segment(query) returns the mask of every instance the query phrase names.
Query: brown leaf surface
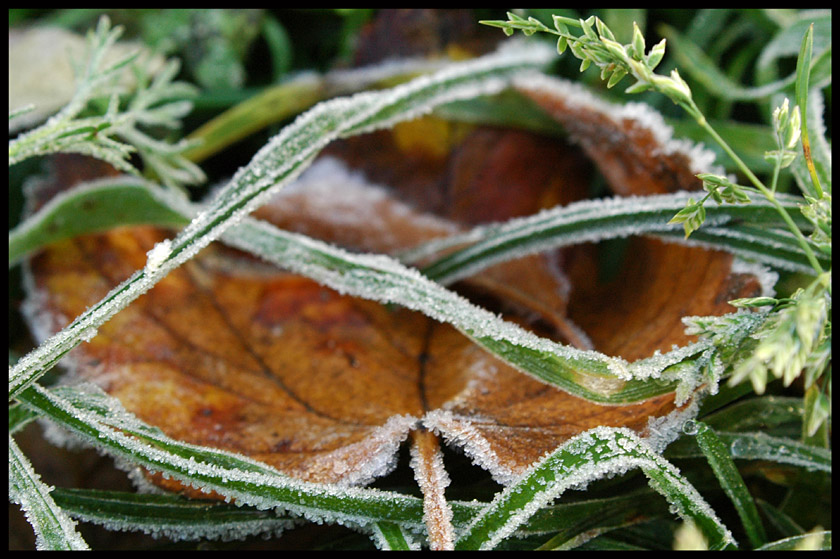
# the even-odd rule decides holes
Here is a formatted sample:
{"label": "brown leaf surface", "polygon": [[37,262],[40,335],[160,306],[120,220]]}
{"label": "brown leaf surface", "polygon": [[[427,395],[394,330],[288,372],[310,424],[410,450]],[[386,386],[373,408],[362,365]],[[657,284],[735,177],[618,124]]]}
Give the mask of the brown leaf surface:
{"label": "brown leaf surface", "polygon": [[[520,374],[474,345],[454,329],[417,314],[338,294],[305,278],[281,272],[215,244],[187,264],[169,274],[157,286],[102,327],[94,339],[74,351],[70,360],[77,376],[98,383],[140,418],[178,439],[244,453],[299,478],[320,482],[365,483],[389,470],[397,447],[412,430],[435,429],[471,454],[500,480],[508,480],[571,436],[595,426],[625,426],[643,432],[649,418],[664,415],[673,409],[672,394],[630,406],[603,406],[586,402]],[[145,263],[147,252],[168,233],[138,226],[75,239],[53,247],[31,262],[41,323],[56,331]],[[355,189],[347,198],[317,190],[293,189],[260,212],[263,217],[335,240],[344,233],[363,245],[358,248],[384,250],[461,229],[457,223],[413,212],[374,189],[374,194]],[[527,267],[499,273],[497,284],[521,276],[527,285],[553,282],[556,320],[564,321],[563,277],[540,257],[529,257]],[[652,295],[667,288],[672,298],[687,298],[672,279],[684,263],[665,259],[626,271],[639,284],[651,284]],[[594,314],[591,321],[599,349],[623,346],[616,340],[640,339],[605,325]],[[650,313],[643,297],[630,309],[603,309],[603,313],[627,311],[629,322],[647,323]],[[659,345],[681,340],[681,329],[660,328]],[[362,219],[349,219],[348,200],[356,200]],[[728,269],[717,264],[707,274],[729,278]],[[694,249],[696,253],[718,263],[717,255]],[[649,355],[651,345],[631,349]],[[383,233],[390,228],[396,232],[389,241]],[[691,310],[703,314],[692,298]],[[179,488],[175,483],[158,480],[161,484]],[[505,169],[496,167],[502,183]],[[370,208],[381,220],[371,220]]]}
{"label": "brown leaf surface", "polygon": [[[463,449],[501,481],[507,481],[573,435],[596,426],[624,426],[643,433],[650,419],[674,411],[673,394],[628,406],[603,406],[584,401],[519,373],[477,347],[451,327],[409,311],[341,295],[306,278],[284,273],[224,247],[212,245],[100,328],[97,336],[72,352],[67,361],[76,377],[96,382],[142,419],[177,439],[246,454],[303,480],[347,484],[366,483],[392,469],[397,448],[410,435],[432,523],[433,540],[446,547],[444,479],[434,479],[440,457],[436,433]],[[346,165],[387,189],[356,184],[358,176],[325,174],[326,189],[292,187],[256,214],[285,227],[361,250],[387,252],[483,223],[531,213],[586,197],[592,167],[576,149],[561,141],[510,130],[465,126],[424,119],[332,145],[318,165]],[[753,275],[732,272],[730,255],[635,238],[616,279],[599,283],[594,246],[576,247],[497,266],[458,286],[465,293],[548,337],[633,360],[686,342],[681,316],[729,313],[728,299],[755,295],[760,287]],[[169,233],[138,226],[80,238],[54,246],[32,260],[31,318],[40,337],[58,330],[146,262],[146,252]],[[568,129],[620,194],[646,194],[696,186],[686,154],[666,145],[640,121],[616,119],[597,105],[583,110],[560,93],[528,92]],[[162,486],[184,490],[177,483],[156,479]]]}
{"label": "brown leaf surface", "polygon": [[[670,395],[635,406],[600,406],[582,401],[516,372],[475,346],[454,329],[412,312],[340,295],[305,278],[275,271],[220,247],[211,247],[191,262],[167,275],[156,287],[103,326],[91,342],[75,350],[72,359],[76,375],[98,383],[136,415],[178,439],[247,454],[304,480],[358,484],[384,472],[398,445],[428,412],[442,409],[454,413],[490,442],[497,461],[491,468],[502,475],[516,473],[572,435],[595,425],[624,425],[641,430],[649,417],[670,410]],[[56,328],[104,296],[113,287],[145,262],[146,252],[167,235],[153,228],[125,228],[101,235],[83,237],[56,246],[32,263],[38,288],[47,298],[44,308]],[[452,428],[452,436],[459,436],[465,425]],[[449,431],[440,420],[434,426]]]}

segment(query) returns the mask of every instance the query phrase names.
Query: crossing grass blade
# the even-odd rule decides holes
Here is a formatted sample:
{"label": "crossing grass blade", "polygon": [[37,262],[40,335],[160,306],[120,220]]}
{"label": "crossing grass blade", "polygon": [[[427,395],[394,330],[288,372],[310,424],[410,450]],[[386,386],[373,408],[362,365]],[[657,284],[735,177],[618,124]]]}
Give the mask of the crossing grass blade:
{"label": "crossing grass blade", "polygon": [[276,534],[294,525],[294,519],[280,517],[271,510],[262,510],[214,501],[191,500],[174,494],[150,494],[68,488],[57,488],[51,492],[57,504],[68,514],[78,519],[104,526],[111,530],[128,530],[144,532],[155,537],[166,537],[176,541],[182,540],[217,539],[240,539],[251,535]]}
{"label": "crossing grass blade", "polygon": [[710,427],[702,422],[696,422],[696,436],[698,444],[710,465],[721,486],[734,505],[753,548],[759,547],[767,542],[767,537],[755,504],[749,492],[728,451],[727,447]]}
{"label": "crossing grass blade", "polygon": [[[267,258],[282,268],[292,269],[348,294],[404,304],[440,320],[451,323],[482,346],[523,371],[581,397],[609,403],[629,403],[675,389],[673,384],[629,380],[619,389],[607,394],[588,389],[579,374],[611,375],[611,360],[597,353],[576,351],[535,337],[542,348],[517,340],[519,333],[488,312],[471,321],[464,318],[481,312],[463,299],[386,257],[364,258],[300,235],[291,234],[248,218],[221,237],[224,242]],[[589,240],[614,238],[633,234],[662,232],[668,214],[685,202],[683,194],[653,197],[649,200],[621,199],[575,204],[530,218],[478,229],[454,240],[479,239],[472,246],[444,257],[424,270],[439,281],[452,281],[502,260],[541,250]],[[114,208],[124,208],[126,221],[171,226],[185,223],[199,209],[137,178],[97,181],[64,195],[10,233],[10,259],[35,250],[49,242],[81,233],[78,224],[68,228],[55,227],[56,223],[67,223],[67,217],[83,209],[88,230],[97,231],[114,225]],[[736,223],[747,220],[757,224],[773,219],[774,212],[758,204],[754,207],[734,206],[711,216],[722,225],[708,228],[703,234],[734,251],[746,252],[743,246],[754,243],[753,251],[780,259],[793,268],[797,257],[804,261],[793,238],[759,229],[755,231]],[[498,332],[485,336],[478,324],[494,325]],[[369,289],[358,279],[364,275],[377,289]],[[690,356],[686,354],[662,365],[661,369]],[[414,253],[429,252],[422,248]]]}
{"label": "crossing grass blade", "polygon": [[639,467],[648,478],[650,486],[665,497],[679,515],[694,522],[701,530],[714,550],[734,547],[733,537],[689,482],[669,463],[651,449],[633,433],[624,429],[596,428],[575,437],[532,467],[516,482],[501,492],[459,536],[455,549],[492,549],[539,509],[555,499],[570,487],[584,485],[605,475],[622,473]]}

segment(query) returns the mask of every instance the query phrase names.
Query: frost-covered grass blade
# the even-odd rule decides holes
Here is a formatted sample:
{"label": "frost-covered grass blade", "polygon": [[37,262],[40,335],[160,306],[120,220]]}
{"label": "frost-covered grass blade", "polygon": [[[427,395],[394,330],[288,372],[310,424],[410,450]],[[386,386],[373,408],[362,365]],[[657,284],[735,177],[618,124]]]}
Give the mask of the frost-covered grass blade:
{"label": "frost-covered grass blade", "polygon": [[24,258],[51,243],[80,235],[104,231],[119,226],[150,224],[166,227],[182,227],[189,223],[191,212],[188,200],[178,198],[174,192],[163,190],[157,186],[135,177],[124,176],[117,179],[101,179],[59,194],[36,213],[9,232],[9,267],[17,264]]}
{"label": "frost-covered grass blade", "polygon": [[649,376],[660,375],[666,368],[685,361],[685,367],[702,367],[699,357],[706,347],[690,346],[630,364],[619,358],[609,357],[597,352],[580,350],[542,338],[479,307],[393,259],[380,255],[355,254],[310,238],[280,230],[267,223],[250,219],[245,219],[223,238],[227,244],[253,253],[284,268],[311,278],[342,293],[387,303],[396,303],[453,326],[484,348],[520,370],[569,392],[593,401],[609,403],[629,403],[674,390],[677,379],[665,379],[660,383],[645,382]]}
{"label": "frost-covered grass blade", "polygon": [[87,544],[75,528],[75,523],[62,508],[58,506],[50,494],[51,489],[44,484],[10,434],[9,439],[9,485],[10,499],[14,502],[20,504],[36,534],[36,547],[40,550],[81,550],[88,549]]}
{"label": "frost-covered grass blade", "polygon": [[501,492],[459,536],[456,549],[492,549],[538,510],[559,496],[570,487],[581,486],[606,475],[622,473],[639,467],[649,479],[650,486],[663,495],[679,515],[692,521],[701,529],[713,548],[720,549],[734,545],[731,535],[698,493],[679,472],[633,433],[624,429],[596,428],[575,437],[534,465],[516,482]]}
{"label": "frost-covered grass blade", "polygon": [[[221,237],[227,244],[257,254],[283,268],[311,277],[341,292],[387,303],[397,303],[451,324],[502,359],[532,375],[572,393],[596,401],[623,403],[644,399],[674,389],[674,383],[650,383],[633,379],[634,371],[650,368],[645,360],[631,365],[595,352],[582,351],[539,338],[479,308],[413,270],[388,257],[354,254],[302,235],[287,233],[263,222],[246,219]],[[435,262],[424,270],[439,280],[451,281],[503,260],[568,244],[662,231],[669,212],[684,202],[684,193],[646,198],[623,198],[579,203],[490,227],[481,227],[443,243],[474,241],[472,245]],[[83,227],[95,231],[115,225],[115,213],[131,222],[148,222],[166,226],[185,222],[199,210],[184,200],[139,179],[100,180],[60,196],[10,234],[10,254],[19,255],[52,240],[81,233]],[[723,207],[711,217],[721,225],[706,230],[704,234],[736,252],[751,242],[761,247],[752,250],[766,254],[781,254],[789,267],[797,251],[795,240],[782,234],[761,236],[761,228],[752,233],[733,223],[748,220],[755,224],[779,220],[769,207]],[[682,360],[702,354],[702,346],[654,359],[652,374],[661,374],[664,369]],[[85,213],[84,225],[54,227],[76,211]],[[406,258],[427,257],[441,246],[440,242],[417,250]],[[167,260],[165,255],[152,269],[151,262],[145,271],[152,275]],[[772,243],[778,250],[772,253],[766,247]],[[610,391],[592,389],[600,384]],[[588,382],[579,375],[592,375]],[[697,361],[694,366],[699,369],[703,361]]]}
{"label": "frost-covered grass blade", "polygon": [[[331,140],[388,126],[452,101],[500,91],[521,68],[540,66],[550,59],[534,44],[527,50],[495,55],[453,67],[386,92],[361,94],[320,104],[274,138],[208,206],[199,209],[181,200],[158,198],[147,183],[73,191],[10,233],[10,265],[50,241],[131,222],[187,228],[150,252],[147,266],[10,370],[10,398],[26,404],[10,405],[10,496],[22,504],[37,533],[39,548],[85,548],[67,514],[118,529],[137,529],[178,538],[223,538],[280,531],[288,519],[273,517],[277,509],[316,521],[346,524],[370,533],[381,549],[411,549],[424,527],[422,500],[398,493],[300,483],[246,457],[176,441],[126,413],[114,399],[78,388],[45,389],[33,382],[83,339],[89,339],[104,322],[209,243],[219,239],[351,295],[402,305],[454,326],[477,343],[522,371],[590,400],[612,403],[630,402],[675,389],[684,397],[704,381],[716,383],[745,345],[762,338],[765,311],[708,318],[721,326],[696,344],[634,363],[568,348],[529,334],[440,287],[502,260],[569,244],[643,234],[683,241],[679,225],[666,222],[685,205],[685,193],[645,198],[587,202],[520,220],[478,229],[460,237],[420,247],[403,261],[381,256],[352,254],[299,235],[291,235],[244,217],[277,189],[295,178]],[[623,496],[602,507],[595,501],[557,507],[544,506],[568,488],[640,467],[659,502],[698,526],[713,548],[732,547],[733,538],[685,478],[663,457],[627,430],[600,428],[577,437],[548,456],[489,503],[449,501],[460,548],[493,547],[512,538],[554,534],[546,547],[567,546],[628,521],[633,509],[647,513],[644,500],[621,506]],[[803,130],[806,158],[794,162],[794,174],[808,201],[776,193],[775,175],[766,201],[754,201],[748,206],[702,206],[704,225],[692,234],[691,243],[719,249],[781,269],[812,275],[830,269],[830,152],[822,122],[822,91],[808,86],[808,79],[830,80],[830,44],[811,61],[811,31],[802,43],[796,74],[797,102],[815,126]],[[830,419],[830,395],[824,394],[824,415],[814,421],[816,391],[830,390],[830,366],[826,382],[809,385],[805,414],[759,398],[754,413],[738,405],[704,419],[696,435],[671,445],[667,458],[705,456],[737,508],[753,547],[767,541],[753,502],[732,459],[761,460],[814,471],[813,479],[830,477],[832,453],[806,434],[803,442],[776,435],[798,432],[804,414],[806,425]],[[226,504],[207,505],[172,497],[50,490],[38,478],[11,436],[38,415],[44,415],[102,450],[188,484],[261,509],[236,509]],[[577,20],[556,16],[557,51],[571,50],[585,65],[595,62],[610,88],[641,63],[652,71],[664,55],[664,41],[646,53],[643,34],[634,24],[632,44],[620,45],[606,25],[596,18]],[[125,160],[131,148],[107,137],[117,128],[117,98],[113,95],[104,119],[78,120],[50,132],[53,145],[91,153],[131,171]],[[746,90],[705,62],[704,53],[688,44],[693,67],[725,99],[752,99],[790,83],[789,78]],[[831,533],[817,528],[810,535],[779,511],[767,515],[780,534],[793,537],[766,544],[762,549],[831,548]],[[172,148],[129,130],[122,139],[160,155],[145,161],[165,179],[194,180],[197,167],[170,167],[183,144]],[[686,82],[674,71],[671,77],[636,75],[635,92],[657,85],[708,129]],[[137,105],[149,124],[165,125],[185,114],[187,103],[172,103],[159,110]],[[509,22],[492,22],[506,31],[555,32],[535,19],[509,14]],[[758,58],[758,71],[785,53],[775,37]],[[708,130],[762,193],[764,186],[712,129]],[[129,64],[130,57],[101,73],[96,51],[86,73],[104,78]],[[10,143],[10,163],[32,154],[25,143]],[[422,261],[447,253],[425,268],[425,277],[403,264]],[[117,39],[104,23],[95,37],[107,45]],[[830,363],[830,294],[827,337],[819,353]],[[91,78],[69,108],[78,112]],[[808,131],[813,132],[815,157],[809,158]],[[122,220],[115,212],[128,206],[130,216]],[[704,320],[695,316],[685,321],[692,328]],[[569,36],[569,26],[584,31],[581,36]],[[79,216],[92,202],[97,211]],[[830,24],[830,14],[819,13],[819,19]],[[96,138],[96,147],[77,145]]]}
{"label": "frost-covered grass blade", "polygon": [[832,532],[829,530],[820,530],[775,541],[767,544],[757,550],[789,551],[823,550],[830,551],[832,548]]}
{"label": "frost-covered grass blade", "polygon": [[[584,201],[544,211],[533,216],[512,220],[502,224],[481,227],[461,235],[425,244],[405,253],[404,258],[409,261],[429,257],[442,249],[467,243],[470,245],[438,259],[423,268],[424,274],[444,284],[458,280],[494,263],[514,257],[558,247],[643,234],[664,235],[674,239],[681,230],[680,225],[667,223],[670,216],[684,206],[691,193],[679,192],[674,194]],[[710,248],[726,250],[744,257],[799,271],[813,272],[795,239],[778,229],[784,224],[771,204],[761,201],[749,206],[726,205],[707,208],[706,234],[701,238],[696,232],[693,239]],[[780,203],[798,215],[799,197],[780,196]],[[800,225],[807,226],[807,221],[799,216]]]}
{"label": "frost-covered grass blade", "polygon": [[295,520],[278,516],[274,511],[263,511],[220,502],[193,500],[170,494],[150,494],[84,489],[56,488],[52,493],[57,504],[68,514],[80,520],[97,524],[111,530],[125,530],[140,531],[156,537],[166,537],[175,541],[184,540],[218,539],[225,540],[240,539],[253,535],[272,534],[276,535],[295,524]]}
{"label": "frost-covered grass blade", "polygon": [[756,507],[754,502],[724,443],[709,426],[702,422],[695,422],[696,436],[698,444],[715,474],[721,486],[735,506],[751,544],[755,549],[768,541]]}
{"label": "frost-covered grass blade", "polygon": [[[414,545],[409,533],[424,529],[422,499],[407,495],[370,489],[340,488],[296,481],[262,464],[234,454],[179,442],[166,437],[157,429],[144,424],[124,410],[117,401],[91,386],[86,389],[66,387],[48,390],[36,384],[23,392],[20,398],[26,406],[49,418],[87,443],[109,454],[162,473],[196,487],[213,491],[240,504],[249,504],[260,510],[234,508],[221,504],[187,501],[180,497],[91,491],[59,490],[55,497],[75,517],[117,529],[131,529],[178,539],[223,538],[278,531],[287,526],[288,521],[259,511],[277,509],[313,520],[335,522],[367,528],[386,540],[382,544],[397,548]],[[561,525],[571,537],[584,529],[608,525],[616,521],[604,512],[604,503],[589,504],[578,503],[542,510],[516,527],[519,534],[554,532],[562,518],[574,520]],[[480,514],[484,505],[474,502],[451,501],[454,527],[462,529]],[[619,498],[620,503],[611,506],[619,517],[629,503]],[[633,499],[633,506],[647,501]]]}
{"label": "frost-covered grass blade", "polygon": [[407,532],[397,524],[389,522],[376,522],[372,527],[374,541],[380,549],[386,550],[401,551],[418,550],[419,546]]}
{"label": "frost-covered grass blade", "polygon": [[[718,431],[717,436],[727,447],[733,459],[756,460],[761,460],[801,467],[811,471],[831,472],[831,451],[827,449],[813,446],[788,438],[769,435],[765,433],[749,432],[741,433]],[[704,456],[701,451],[679,441],[673,448],[669,448],[668,456],[674,458],[683,458]]]}

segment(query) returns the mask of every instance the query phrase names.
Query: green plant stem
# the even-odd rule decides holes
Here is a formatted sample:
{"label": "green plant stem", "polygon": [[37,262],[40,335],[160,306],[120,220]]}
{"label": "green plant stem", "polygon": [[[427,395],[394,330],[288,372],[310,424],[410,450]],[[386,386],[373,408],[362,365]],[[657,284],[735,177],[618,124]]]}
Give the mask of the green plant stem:
{"label": "green plant stem", "polygon": [[777,161],[773,169],[773,174],[772,178],[771,189],[770,187],[771,192],[775,194],[778,180],[781,169],[781,161]]}
{"label": "green plant stem", "polygon": [[[683,108],[721,147],[753,184],[773,205],[797,239],[813,269],[820,275],[823,270],[804,236],[786,211],[775,198],[774,193],[764,185],[726,142],[711,126],[693,99],[687,84],[674,72],[670,78],[654,73],[655,63],[637,53],[632,56],[628,55],[627,50],[615,41],[610,31],[595,18],[595,25],[599,28],[600,40],[606,52],[582,51],[591,43],[597,42],[591,24],[564,17],[555,17],[556,30],[546,26],[534,18],[524,19],[509,13],[507,22],[485,21],[481,23],[503,28],[510,35],[514,29],[522,30],[527,36],[537,32],[544,32],[560,37],[570,45],[575,56],[583,60],[581,72],[592,62],[605,69],[602,74],[609,69],[604,60],[612,60],[611,66],[617,65],[637,80],[637,84],[654,90],[664,95]],[[807,131],[803,131],[803,146],[812,176],[817,178],[810,157]],[[562,29],[566,25],[584,29],[584,35],[578,37]],[[807,42],[810,35],[806,35],[802,50],[810,56],[810,48]],[[608,88],[621,80],[621,74],[616,81],[614,70]],[[806,84],[798,88],[807,92],[807,79],[799,79]],[[566,48],[558,46],[558,53]]]}
{"label": "green plant stem", "polygon": [[824,271],[803,234],[793,221],[789,214],[776,199],[773,191],[767,188],[740,158],[722,137],[708,123],[696,105],[691,101],[694,110],[688,112],[694,116],[697,122],[729,156],[750,181],[765,197],[775,208],[797,239],[811,265],[819,275]]}

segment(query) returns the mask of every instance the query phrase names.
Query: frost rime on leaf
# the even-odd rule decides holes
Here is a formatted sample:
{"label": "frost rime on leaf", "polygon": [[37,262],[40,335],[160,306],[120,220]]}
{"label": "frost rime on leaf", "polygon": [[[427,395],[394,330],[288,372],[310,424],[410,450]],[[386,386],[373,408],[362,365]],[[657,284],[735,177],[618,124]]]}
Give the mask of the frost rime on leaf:
{"label": "frost rime on leaf", "polygon": [[428,431],[414,431],[413,436],[414,443],[411,447],[411,465],[418,483],[424,496],[424,521],[428,530],[430,544],[433,549],[442,550],[453,549],[454,539],[452,524],[452,510],[444,495],[444,488],[450,484],[449,476],[444,468],[437,438]]}
{"label": "frost rime on leaf", "polygon": [[[700,144],[674,138],[672,128],[666,124],[662,116],[646,104],[634,102],[622,104],[613,104],[600,99],[581,85],[571,82],[535,73],[530,76],[514,79],[515,87],[534,96],[549,100],[561,100],[563,114],[586,113],[597,115],[597,119],[608,119],[612,121],[611,127],[616,130],[621,129],[620,123],[626,122],[631,130],[650,134],[652,139],[652,155],[672,156],[676,154],[684,157],[687,164],[685,170],[687,176],[693,178],[694,174],[704,172],[724,174],[723,169],[715,164],[715,154]],[[587,144],[594,141],[584,133],[575,132],[577,141]],[[563,116],[566,127],[573,131],[576,127]],[[624,185],[615,182],[614,187],[620,192]],[[585,126],[591,126],[593,122],[589,122],[580,130],[586,130]],[[697,180],[696,187],[699,191],[700,184]],[[622,141],[622,137],[616,137],[616,141]]]}

